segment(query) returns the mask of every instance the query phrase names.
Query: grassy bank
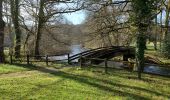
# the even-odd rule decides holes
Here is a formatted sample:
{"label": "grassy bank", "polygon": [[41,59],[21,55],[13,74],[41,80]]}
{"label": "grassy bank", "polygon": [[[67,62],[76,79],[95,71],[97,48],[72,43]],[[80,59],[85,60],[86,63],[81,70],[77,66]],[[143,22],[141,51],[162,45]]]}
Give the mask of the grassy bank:
{"label": "grassy bank", "polygon": [[158,45],[158,50],[157,51],[155,50],[154,49],[153,43],[149,43],[151,44],[147,44],[147,50],[145,50],[145,55],[148,56],[158,59],[163,63],[165,64],[169,64],[170,66],[170,59],[168,59],[165,57],[160,53],[160,49]]}
{"label": "grassy bank", "polygon": [[[26,99],[42,100],[40,99],[47,100],[56,100],[60,99],[65,100],[126,100],[126,99],[130,100],[137,99],[146,100],[150,99],[159,100],[168,100],[170,97],[170,79],[162,77],[143,74],[143,80],[137,80],[137,73],[120,70],[109,70],[109,74],[105,74],[102,69],[91,68],[87,68],[81,69],[78,67],[63,67],[63,65],[59,65],[55,68],[40,67],[30,66],[26,68],[25,65],[0,65],[0,100],[5,100],[12,99],[16,100],[21,99],[28,100]],[[9,71],[3,71],[7,69]]]}

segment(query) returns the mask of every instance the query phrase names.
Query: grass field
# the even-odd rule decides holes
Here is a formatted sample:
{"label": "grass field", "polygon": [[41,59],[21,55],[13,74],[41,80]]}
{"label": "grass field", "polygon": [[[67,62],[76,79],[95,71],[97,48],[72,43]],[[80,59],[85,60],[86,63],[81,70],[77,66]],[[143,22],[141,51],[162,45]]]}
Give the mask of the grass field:
{"label": "grass field", "polygon": [[24,66],[20,67],[16,65],[11,65],[4,64],[0,65],[0,74],[4,74],[17,72],[20,71],[18,72],[25,71],[31,70],[27,67],[29,66]]}
{"label": "grass field", "polygon": [[170,99],[170,78],[167,78],[158,76],[148,75],[144,74],[142,80],[137,80],[137,73],[120,70],[109,70],[109,74],[104,74],[103,69],[91,68],[85,68],[81,69],[78,67],[64,67],[63,65],[59,65],[55,68],[40,67],[20,65],[10,65],[0,65],[0,100],[26,100],[30,99],[37,100],[134,100],[147,100],[151,99],[156,100],[166,100]]}

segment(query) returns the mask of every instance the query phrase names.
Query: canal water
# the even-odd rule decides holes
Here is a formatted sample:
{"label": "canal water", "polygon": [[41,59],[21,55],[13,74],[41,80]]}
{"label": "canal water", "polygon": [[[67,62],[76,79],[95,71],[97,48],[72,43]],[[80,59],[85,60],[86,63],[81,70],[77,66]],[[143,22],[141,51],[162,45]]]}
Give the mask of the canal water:
{"label": "canal water", "polygon": [[169,76],[170,78],[170,68],[161,67],[157,66],[145,66],[144,71],[145,72],[149,73],[158,74],[166,76]]}
{"label": "canal water", "polygon": [[[170,67],[169,69],[164,67],[154,66],[145,66],[144,71],[145,72],[154,74],[158,74],[163,75],[170,76]],[[70,51],[70,56],[80,53],[84,51],[89,50],[84,48],[83,49],[82,45],[73,45],[70,47],[71,53]],[[124,67],[123,63],[117,62],[111,62],[113,63],[109,62],[108,61],[108,66],[111,67],[118,68],[119,69],[123,69],[123,65]],[[67,54],[65,55],[60,56],[52,57],[49,59],[58,60],[64,60],[66,62],[68,58],[68,55]],[[76,62],[77,62],[77,60],[73,61]],[[102,63],[101,65],[103,65]]]}

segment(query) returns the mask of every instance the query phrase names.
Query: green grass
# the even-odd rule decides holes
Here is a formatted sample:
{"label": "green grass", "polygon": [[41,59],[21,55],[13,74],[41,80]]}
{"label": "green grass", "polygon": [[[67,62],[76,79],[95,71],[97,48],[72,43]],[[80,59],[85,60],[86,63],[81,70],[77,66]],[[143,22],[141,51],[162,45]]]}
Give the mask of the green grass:
{"label": "green grass", "polygon": [[[168,100],[170,97],[170,78],[168,78],[157,76],[148,75],[144,74],[142,80],[137,80],[137,73],[120,70],[109,70],[109,74],[104,74],[103,69],[91,68],[84,68],[82,69],[78,67],[61,67],[64,65],[58,65],[56,69],[52,68],[40,67],[34,68],[35,66],[30,67],[27,69],[25,69],[25,65],[4,65],[0,70],[1,73],[0,78],[0,100],[26,100],[30,99],[37,100],[134,100],[147,100],[151,99],[156,100]],[[2,74],[3,72],[5,73],[7,72],[2,70],[9,69],[11,73],[6,74]]]}
{"label": "green grass", "polygon": [[16,65],[2,64],[0,64],[0,74],[8,73],[15,72],[23,71],[30,70],[30,69],[25,66],[20,67]]}
{"label": "green grass", "polygon": [[[0,65],[0,100],[31,100],[29,99],[38,100],[151,100],[149,99],[156,100],[170,100],[170,78],[165,78],[165,77],[143,74],[142,76],[142,80],[137,80],[137,73],[133,72],[129,72],[124,70],[120,70],[110,69],[109,74],[105,74],[103,69],[97,68],[84,68],[82,69],[78,67],[69,67],[62,64],[55,64],[51,66],[47,67],[35,67],[38,66],[44,66],[44,63],[40,63],[35,65],[25,65],[19,64],[15,65],[3,64]],[[170,62],[170,60],[164,58],[156,51],[154,49],[152,45],[148,45],[148,50],[146,50],[146,55],[147,55],[159,58],[162,61],[166,63]]]}

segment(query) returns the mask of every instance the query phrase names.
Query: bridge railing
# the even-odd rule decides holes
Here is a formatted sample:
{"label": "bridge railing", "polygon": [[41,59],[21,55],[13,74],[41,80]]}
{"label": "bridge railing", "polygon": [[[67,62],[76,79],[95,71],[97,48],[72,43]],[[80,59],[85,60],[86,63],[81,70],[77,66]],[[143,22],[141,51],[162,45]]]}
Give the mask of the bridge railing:
{"label": "bridge railing", "polygon": [[86,56],[94,53],[101,50],[112,49],[118,48],[122,48],[123,47],[124,49],[124,46],[111,46],[109,47],[102,47],[90,50],[85,51],[75,55],[69,57],[70,61],[72,61],[79,58],[81,56]]}
{"label": "bridge railing", "polygon": [[70,60],[72,60],[73,58],[73,60],[80,56],[81,55],[85,55],[93,52],[99,50],[107,48],[112,48],[110,47],[101,47],[99,48],[93,49],[82,52],[78,54],[76,54],[72,56],[70,56]]}

